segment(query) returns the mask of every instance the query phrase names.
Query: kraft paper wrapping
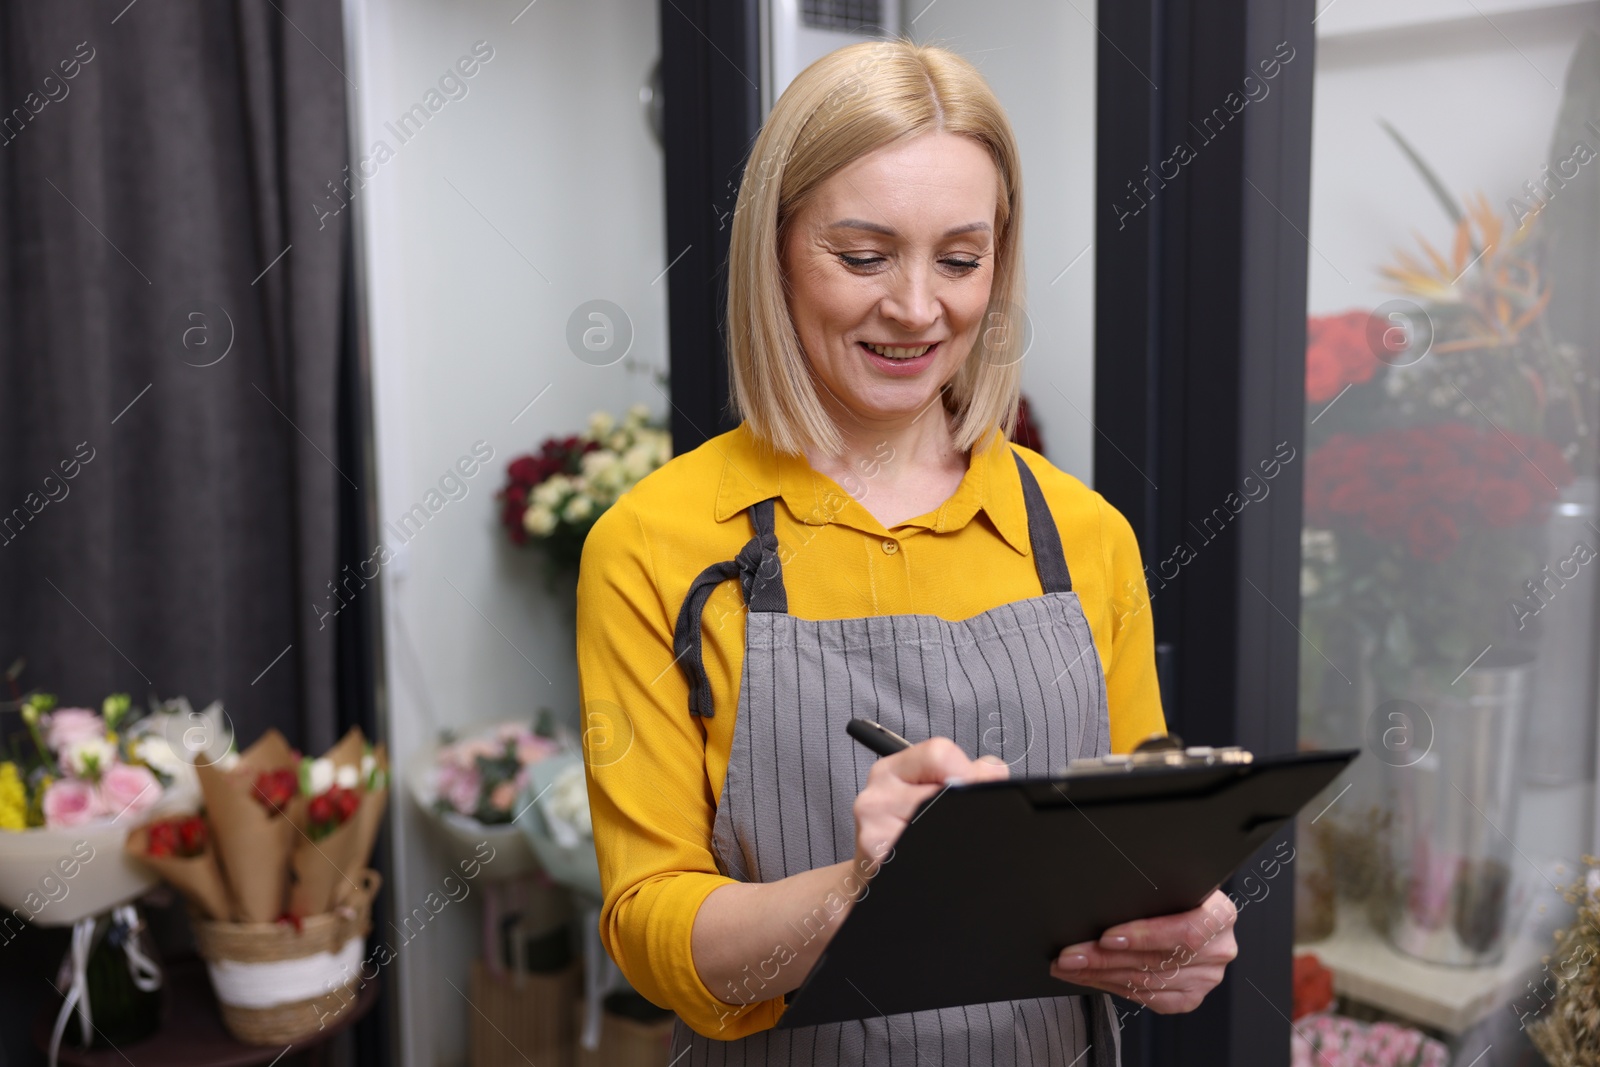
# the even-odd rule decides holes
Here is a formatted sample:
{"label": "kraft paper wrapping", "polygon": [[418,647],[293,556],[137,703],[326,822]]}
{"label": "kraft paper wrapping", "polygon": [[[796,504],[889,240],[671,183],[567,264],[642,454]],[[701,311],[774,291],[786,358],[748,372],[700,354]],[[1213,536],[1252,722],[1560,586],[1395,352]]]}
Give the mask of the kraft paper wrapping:
{"label": "kraft paper wrapping", "polygon": [[[386,789],[370,792],[363,789],[359,807],[349,819],[326,837],[314,842],[307,833],[296,842],[291,868],[289,914],[299,917],[321,914],[356,896],[375,840],[387,793]],[[352,766],[359,771],[366,742],[359,728],[353,728],[324,756],[337,768]],[[304,816],[310,799],[301,797],[298,825],[309,828],[309,819]],[[387,757],[380,747],[374,750],[378,765],[387,771]]]}
{"label": "kraft paper wrapping", "polygon": [[359,842],[357,818],[353,816],[323,839],[313,841],[308,835],[298,838],[291,863],[288,913],[301,918],[329,912],[334,905],[336,886],[343,885],[347,892],[352,888],[344,884],[345,870],[360,867],[354,852]]}
{"label": "kraft paper wrapping", "polygon": [[196,857],[153,856],[148,853],[148,826],[137,829],[126,838],[125,850],[154,870],[167,882],[172,885],[207,919],[227,921],[233,916],[228,892],[216,855],[214,844],[209,840],[203,853]]}
{"label": "kraft paper wrapping", "polygon": [[[355,824],[355,848],[350,850],[349,862],[344,870],[344,876],[333,887],[333,905],[348,904],[360,895],[361,876],[373,854],[373,847],[378,839],[378,828],[384,820],[384,807],[389,799],[389,789],[375,789],[362,795],[362,805],[349,820]],[[380,756],[378,762],[386,775],[390,764]]]}
{"label": "kraft paper wrapping", "polygon": [[284,769],[298,772],[298,759],[282,735],[274,728],[243,752],[234,768],[224,771],[209,763],[195,764],[222,869],[233,900],[235,918],[245,922],[274,922],[284,913],[289,877],[289,861],[301,833],[294,822],[293,802],[286,811],[274,812],[255,797],[256,776],[265,771]]}

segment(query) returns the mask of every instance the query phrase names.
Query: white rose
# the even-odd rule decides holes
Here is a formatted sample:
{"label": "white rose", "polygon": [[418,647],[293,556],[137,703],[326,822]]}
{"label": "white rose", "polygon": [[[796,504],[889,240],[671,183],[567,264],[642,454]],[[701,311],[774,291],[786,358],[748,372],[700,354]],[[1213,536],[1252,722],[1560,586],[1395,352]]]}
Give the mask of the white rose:
{"label": "white rose", "polygon": [[132,754],[167,779],[178,778],[186,768],[188,764],[176,754],[165,737],[158,735],[147,735],[138,739],[131,747]]}
{"label": "white rose", "polygon": [[357,767],[353,765],[341,765],[336,768],[335,775],[335,784],[344,789],[355,789],[360,779],[360,775]]}
{"label": "white rose", "polygon": [[563,518],[570,522],[576,523],[587,519],[594,511],[594,504],[590,497],[580,492],[569,501],[563,511]]}
{"label": "white rose", "polygon": [[529,533],[535,536],[544,536],[553,531],[557,523],[554,513],[546,506],[537,504],[525,510],[523,518],[524,529]]}
{"label": "white rose", "polygon": [[636,482],[652,471],[655,467],[653,446],[648,442],[637,442],[621,457],[621,466],[630,481]]}
{"label": "white rose", "polygon": [[572,480],[564,475],[555,475],[535,487],[531,495],[532,503],[547,508],[554,508],[572,490]]}
{"label": "white rose", "polygon": [[67,748],[64,763],[72,775],[79,778],[96,778],[118,760],[116,747],[103,737],[85,737],[74,742]]}
{"label": "white rose", "polygon": [[606,446],[613,452],[620,453],[626,449],[631,443],[630,435],[620,430],[613,432],[605,442]]}
{"label": "white rose", "polygon": [[331,760],[324,757],[312,760],[309,773],[309,795],[314,796],[319,795],[335,784],[335,767]]}
{"label": "white rose", "polygon": [[588,423],[590,435],[595,439],[602,439],[616,427],[616,421],[610,413],[603,411],[597,411],[590,416]]}
{"label": "white rose", "polygon": [[642,403],[636,403],[629,407],[627,414],[628,420],[633,423],[641,424],[649,420],[650,412],[648,406]]}
{"label": "white rose", "polygon": [[615,466],[618,462],[618,455],[608,450],[601,449],[585,454],[580,461],[584,478],[592,479],[600,477],[604,472]]}

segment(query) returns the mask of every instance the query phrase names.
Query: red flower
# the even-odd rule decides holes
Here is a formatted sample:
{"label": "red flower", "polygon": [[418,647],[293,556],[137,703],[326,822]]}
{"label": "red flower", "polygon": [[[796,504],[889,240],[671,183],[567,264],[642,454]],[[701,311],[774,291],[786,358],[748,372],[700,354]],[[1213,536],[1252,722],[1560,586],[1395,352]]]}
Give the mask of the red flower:
{"label": "red flower", "polygon": [[1473,468],[1462,465],[1456,465],[1440,471],[1429,478],[1427,484],[1432,497],[1441,504],[1453,505],[1464,503],[1472,499],[1478,484],[1478,474]]}
{"label": "red flower", "polygon": [[1398,490],[1373,495],[1365,511],[1364,530],[1371,536],[1381,539],[1392,538],[1405,531],[1414,499]]}
{"label": "red flower", "polygon": [[1442,509],[1432,504],[1426,504],[1411,519],[1406,529],[1408,547],[1413,557],[1432,562],[1437,562],[1449,557],[1461,540],[1461,533],[1454,519]]}
{"label": "red flower", "polygon": [[257,777],[254,790],[256,799],[275,814],[280,813],[290,800],[298,794],[299,785],[297,773],[292,768],[261,772]]}
{"label": "red flower", "polygon": [[1293,1000],[1292,1017],[1296,1020],[1307,1014],[1323,1010],[1332,1005],[1334,997],[1333,975],[1314,954],[1306,953],[1295,957],[1293,963]]}
{"label": "red flower", "polygon": [[508,468],[508,475],[513,482],[525,485],[533,485],[543,480],[540,462],[531,456],[525,455],[512,460]]}
{"label": "red flower", "polygon": [[1525,482],[1496,477],[1482,479],[1475,496],[1475,502],[1479,513],[1486,525],[1499,528],[1513,526],[1527,518],[1532,509],[1534,501],[1533,493]]}
{"label": "red flower", "polygon": [[197,855],[205,850],[208,837],[206,824],[202,818],[194,816],[182,821],[178,827],[178,835],[181,847],[186,855]]}
{"label": "red flower", "polygon": [[1373,348],[1373,336],[1381,343],[1384,336],[1381,324],[1375,324],[1369,312],[1353,311],[1339,315],[1311,317],[1307,324],[1306,396],[1310,404],[1324,404],[1335,398],[1346,385],[1371,381],[1379,365]]}
{"label": "red flower", "polygon": [[311,838],[316,840],[328,835],[348,821],[359,809],[361,797],[360,791],[333,785],[327,791],[312,798],[309,803],[307,813]]}
{"label": "red flower", "polygon": [[203,819],[196,815],[184,818],[168,819],[148,826],[146,851],[150,856],[163,857],[193,858],[204,853],[207,840],[206,826]]}

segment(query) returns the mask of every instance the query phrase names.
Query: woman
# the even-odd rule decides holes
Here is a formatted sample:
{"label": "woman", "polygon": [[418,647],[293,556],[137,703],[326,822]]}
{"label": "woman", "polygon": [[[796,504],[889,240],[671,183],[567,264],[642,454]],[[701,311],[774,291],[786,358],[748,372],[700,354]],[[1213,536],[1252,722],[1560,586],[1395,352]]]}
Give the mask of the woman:
{"label": "woman", "polygon": [[[1125,750],[1164,727],[1154,671],[1152,629],[1136,541],[1126,520],[1082,483],[1008,441],[1018,398],[1020,339],[1005,328],[1021,293],[1020,167],[1009,124],[981,75],[951,52],[896,41],[850,45],[815,62],[785,90],[756,141],[735,210],[729,276],[730,382],[742,425],[664,466],[610,508],[587,538],[579,580],[578,650],[594,832],[605,893],[600,932],[609,952],[642,995],[677,1012],[674,1063],[1117,1063],[1116,1011],[1107,995],[1005,1002],[776,1032],[785,993],[796,989],[917,808],[946,782],[1051,773],[1071,758]],[[1196,912],[1129,924],[1060,953],[1051,975],[1131,997],[1158,1011],[1191,1011],[1234,955],[1232,906],[1220,892]],[[846,736],[844,723],[857,716],[878,720],[916,744],[879,760]]]}

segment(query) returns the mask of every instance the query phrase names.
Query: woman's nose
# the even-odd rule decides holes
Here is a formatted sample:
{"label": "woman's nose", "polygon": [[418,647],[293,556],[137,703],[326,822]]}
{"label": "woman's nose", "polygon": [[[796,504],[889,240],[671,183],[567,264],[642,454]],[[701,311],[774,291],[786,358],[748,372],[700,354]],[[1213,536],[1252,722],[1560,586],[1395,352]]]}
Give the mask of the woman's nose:
{"label": "woman's nose", "polygon": [[908,332],[915,334],[936,322],[941,313],[934,278],[927,267],[915,267],[901,275],[882,302],[882,311],[885,316],[905,327]]}

